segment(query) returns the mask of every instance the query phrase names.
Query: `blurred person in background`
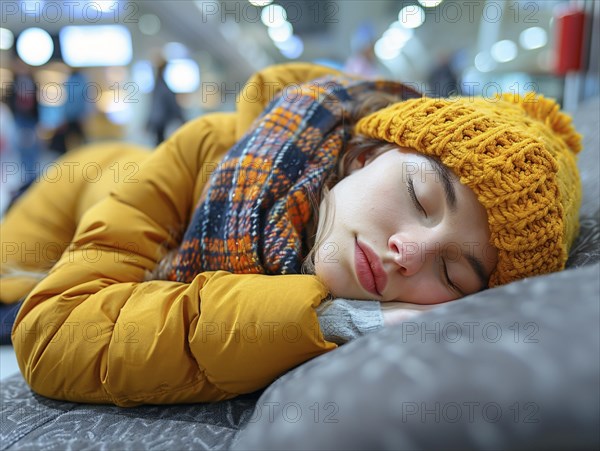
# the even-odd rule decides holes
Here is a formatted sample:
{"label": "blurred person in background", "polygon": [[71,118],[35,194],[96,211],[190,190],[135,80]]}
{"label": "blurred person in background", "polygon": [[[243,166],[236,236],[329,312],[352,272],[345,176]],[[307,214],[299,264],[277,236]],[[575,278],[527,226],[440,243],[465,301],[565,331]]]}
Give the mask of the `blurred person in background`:
{"label": "blurred person in background", "polygon": [[39,119],[38,96],[38,88],[31,73],[30,67],[18,58],[14,63],[14,81],[8,88],[7,101],[13,116],[17,132],[16,146],[21,160],[21,180],[25,186],[32,182],[35,178],[39,169],[40,143],[36,132]]}
{"label": "blurred person in background", "polygon": [[15,162],[19,160],[19,156],[16,154],[17,140],[17,134],[13,117],[9,107],[6,103],[0,101],[0,160],[1,164],[0,175],[2,179],[0,186],[0,217],[4,213],[10,201],[11,193],[18,181],[18,175],[13,172]]}
{"label": "blurred person in background", "polygon": [[150,112],[147,124],[147,129],[155,135],[155,141],[156,145],[160,144],[165,138],[165,131],[168,125],[173,121],[185,122],[182,110],[177,101],[175,93],[169,87],[165,79],[165,73],[167,65],[166,61],[160,60],[157,65],[154,89],[152,93],[152,98]]}
{"label": "blurred person in background", "polygon": [[432,97],[448,97],[452,95],[460,95],[461,92],[458,78],[453,67],[453,62],[454,56],[446,54],[438,57],[436,64],[431,71],[428,77],[429,90],[427,94]]}
{"label": "blurred person in background", "polygon": [[67,80],[64,82],[64,93],[66,100],[63,109],[63,122],[56,130],[51,142],[51,148],[61,154],[65,153],[70,149],[75,148],[83,144],[87,141],[84,126],[85,120],[89,114],[90,110],[85,92],[87,81],[87,77],[78,69],[73,69]]}
{"label": "blurred person in background", "polygon": [[344,71],[353,75],[358,75],[367,78],[375,78],[382,75],[378,67],[374,50],[375,34],[372,26],[368,23],[364,23],[359,26],[355,32],[351,42],[352,54],[347,60],[344,66]]}
{"label": "blurred person in background", "polygon": [[17,143],[17,135],[13,116],[11,111],[7,104],[3,102],[0,102],[0,156],[3,161],[7,158],[11,157],[15,150]]}

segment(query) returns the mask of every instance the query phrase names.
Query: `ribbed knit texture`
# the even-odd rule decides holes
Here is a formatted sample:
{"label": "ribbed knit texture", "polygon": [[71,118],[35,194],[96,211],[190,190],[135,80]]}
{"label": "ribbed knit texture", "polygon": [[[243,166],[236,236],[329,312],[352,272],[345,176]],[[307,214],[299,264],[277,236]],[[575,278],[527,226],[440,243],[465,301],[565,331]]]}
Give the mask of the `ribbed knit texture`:
{"label": "ribbed knit texture", "polygon": [[395,94],[402,98],[407,95],[415,95],[414,91],[399,83],[382,81],[366,81],[348,77],[334,77],[329,76],[283,91],[270,104],[246,134],[227,154],[211,177],[206,195],[197,206],[178,250],[171,261],[166,262],[166,273],[169,280],[191,282],[198,273],[205,271],[224,270],[236,273],[291,274],[300,273],[302,263],[309,250],[307,225],[313,216],[309,198],[319,194],[325,181],[334,170],[345,138],[344,119],[344,102],[352,100],[355,95],[378,91]]}
{"label": "ribbed knit texture", "polygon": [[366,301],[335,298],[335,299],[324,300],[315,310],[317,314],[321,330],[325,339],[338,344],[343,344],[359,337],[376,331],[384,327],[384,320],[380,301]]}
{"label": "ribbed knit texture", "polygon": [[559,111],[559,106],[552,100],[533,93],[524,96],[508,95],[494,99],[463,97],[448,99],[421,98],[395,104],[361,119],[356,128],[357,133],[391,142],[427,155],[436,157],[459,177],[460,182],[470,187],[487,211],[492,243],[498,250],[499,261],[490,278],[489,286],[501,285],[525,277],[557,271],[564,268],[570,247],[578,231],[578,214],[581,198],[581,190],[575,155],[581,150],[581,136],[576,133],[569,116]]}

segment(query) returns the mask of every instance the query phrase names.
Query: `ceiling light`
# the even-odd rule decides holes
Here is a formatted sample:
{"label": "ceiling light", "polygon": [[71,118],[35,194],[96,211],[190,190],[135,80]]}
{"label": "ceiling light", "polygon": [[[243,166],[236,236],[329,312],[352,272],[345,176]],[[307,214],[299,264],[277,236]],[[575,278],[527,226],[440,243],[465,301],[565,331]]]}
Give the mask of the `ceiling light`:
{"label": "ceiling light", "polygon": [[73,67],[108,66],[117,66],[128,65],[131,61],[133,55],[131,34],[128,28],[121,25],[84,25],[80,26],[64,26],[59,33],[61,50],[64,61],[69,65]]}
{"label": "ceiling light", "polygon": [[495,69],[497,65],[495,61],[493,60],[491,56],[487,51],[484,51],[479,53],[475,56],[474,63],[476,69],[481,72],[489,72]]}
{"label": "ceiling light", "polygon": [[390,45],[395,47],[400,48],[412,37],[414,33],[412,29],[400,28],[391,26],[390,28],[383,33],[382,37],[389,42]]}
{"label": "ceiling light", "polygon": [[255,6],[260,7],[266,6],[272,3],[274,1],[272,0],[249,0],[249,3]]}
{"label": "ceiling light", "polygon": [[539,27],[531,27],[521,32],[519,38],[519,42],[522,48],[529,50],[540,48],[546,45],[547,41],[547,32],[543,28]]}
{"label": "ceiling light", "polygon": [[418,5],[408,5],[401,9],[398,15],[398,20],[404,28],[416,28],[420,26],[424,23],[425,19],[425,13],[423,9]]}
{"label": "ceiling light", "polygon": [[148,35],[154,35],[159,32],[161,27],[161,23],[159,17],[153,14],[144,14],[139,17],[138,27],[143,34]]}
{"label": "ceiling light", "polygon": [[424,7],[430,7],[430,8],[438,6],[444,0],[418,0],[420,4]]}
{"label": "ceiling light", "polygon": [[32,66],[39,66],[44,64],[49,61],[54,51],[54,44],[50,35],[44,29],[34,27],[25,30],[19,35],[16,46],[17,52],[20,58],[26,63]]}
{"label": "ceiling light", "polygon": [[200,85],[200,73],[198,64],[193,60],[187,58],[183,59],[176,59],[169,61],[165,69],[164,75],[165,81],[171,90],[176,93],[188,93],[196,91]]}
{"label": "ceiling light", "polygon": [[381,38],[375,43],[374,47],[374,51],[377,57],[382,60],[390,60],[394,59],[400,55],[400,49],[392,44],[389,40],[385,38]]}
{"label": "ceiling light", "polygon": [[518,50],[516,45],[513,41],[509,40],[501,40],[492,45],[490,51],[492,58],[498,62],[508,62],[515,59],[518,53]]}
{"label": "ceiling light", "polygon": [[282,25],[275,27],[269,27],[268,30],[269,37],[276,42],[283,42],[287,40],[292,36],[293,32],[293,27],[289,22],[285,21]]}
{"label": "ceiling light", "polygon": [[284,8],[280,5],[274,4],[276,5],[269,5],[263,8],[261,12],[261,20],[263,24],[269,27],[275,27],[282,26],[287,19],[287,14]]}
{"label": "ceiling light", "polygon": [[283,42],[275,42],[275,44],[279,49],[284,56],[290,59],[294,59],[299,57],[303,53],[304,47],[303,41],[297,36],[293,35],[287,40]]}
{"label": "ceiling light", "polygon": [[13,33],[9,30],[5,28],[0,28],[0,49],[3,50],[7,50],[11,48],[14,42],[14,37]]}

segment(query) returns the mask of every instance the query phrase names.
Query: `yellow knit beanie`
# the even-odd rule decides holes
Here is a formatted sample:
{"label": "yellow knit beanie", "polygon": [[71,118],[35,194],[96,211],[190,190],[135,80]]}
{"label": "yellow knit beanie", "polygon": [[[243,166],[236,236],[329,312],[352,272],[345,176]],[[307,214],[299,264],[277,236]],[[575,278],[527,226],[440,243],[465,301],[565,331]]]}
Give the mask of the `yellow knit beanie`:
{"label": "yellow knit beanie", "polygon": [[559,111],[559,106],[553,101],[531,92],[524,96],[506,94],[498,98],[460,97],[449,99],[420,98],[397,103],[361,119],[356,126],[356,133],[397,144],[427,155],[436,157],[459,177],[460,182],[470,187],[487,210],[492,243],[498,249],[498,263],[490,278],[489,287],[508,283],[517,279],[564,269],[571,245],[579,230],[578,214],[581,198],[581,190],[575,155],[581,150],[581,137],[575,130],[568,115]]}

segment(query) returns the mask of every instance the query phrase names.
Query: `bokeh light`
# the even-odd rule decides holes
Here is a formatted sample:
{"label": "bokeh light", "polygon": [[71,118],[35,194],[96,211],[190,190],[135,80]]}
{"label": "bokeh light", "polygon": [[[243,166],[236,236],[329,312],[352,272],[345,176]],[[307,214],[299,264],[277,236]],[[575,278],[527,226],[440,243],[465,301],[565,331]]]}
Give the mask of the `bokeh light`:
{"label": "bokeh light", "polygon": [[45,30],[35,27],[24,30],[18,37],[16,47],[19,57],[26,63],[32,66],[40,66],[49,61],[54,51],[54,44],[50,35]]}

